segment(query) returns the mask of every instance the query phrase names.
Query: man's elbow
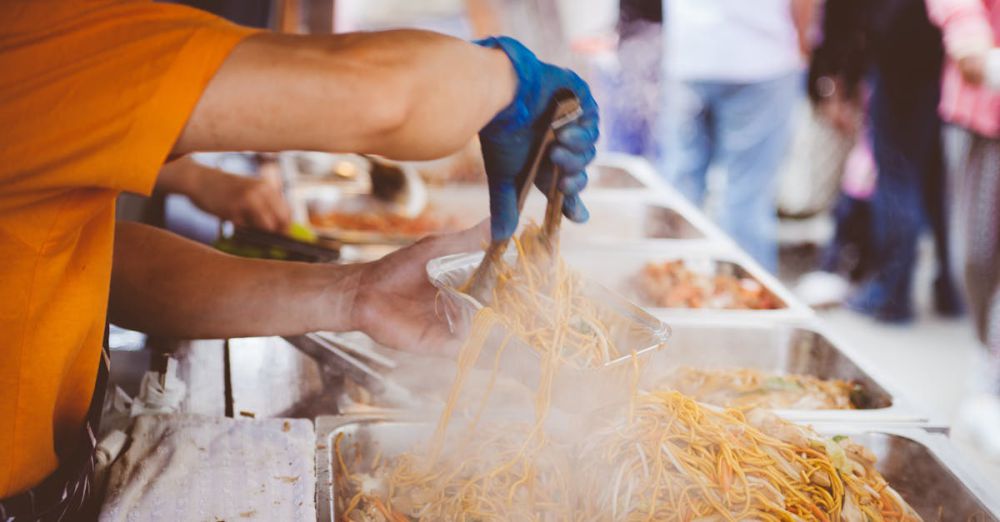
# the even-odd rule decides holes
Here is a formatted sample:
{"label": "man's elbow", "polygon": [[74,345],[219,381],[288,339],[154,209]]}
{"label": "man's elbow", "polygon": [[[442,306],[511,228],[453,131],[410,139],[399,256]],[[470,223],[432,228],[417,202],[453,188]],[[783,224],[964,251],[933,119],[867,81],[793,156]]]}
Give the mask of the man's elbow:
{"label": "man's elbow", "polygon": [[387,75],[383,78],[376,80],[373,87],[365,95],[365,100],[366,121],[369,135],[374,139],[374,143],[390,143],[395,138],[405,133],[408,124],[412,121],[418,100],[411,83],[400,75]]}

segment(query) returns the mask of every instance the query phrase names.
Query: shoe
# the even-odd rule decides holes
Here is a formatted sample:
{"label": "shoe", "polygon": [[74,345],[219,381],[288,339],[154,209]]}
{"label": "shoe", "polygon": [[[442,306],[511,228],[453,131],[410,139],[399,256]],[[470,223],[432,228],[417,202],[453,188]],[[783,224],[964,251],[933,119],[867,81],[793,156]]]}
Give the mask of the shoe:
{"label": "shoe", "polygon": [[961,317],[964,313],[964,306],[960,294],[952,282],[950,277],[944,276],[938,276],[933,283],[933,289],[934,309],[941,317],[954,318]]}
{"label": "shoe", "polygon": [[1000,396],[987,393],[982,393],[964,400],[959,408],[954,428],[956,435],[966,440],[985,457],[995,462],[1000,462]]}
{"label": "shoe", "polygon": [[800,278],[793,292],[806,304],[815,308],[836,306],[841,304],[847,296],[850,285],[846,279],[834,273],[823,271],[815,271],[806,274]]}
{"label": "shoe", "polygon": [[862,287],[845,301],[845,306],[855,312],[872,318],[880,322],[900,325],[912,322],[914,318],[913,306],[908,303],[902,305],[886,304],[881,290],[875,283],[869,282]]}

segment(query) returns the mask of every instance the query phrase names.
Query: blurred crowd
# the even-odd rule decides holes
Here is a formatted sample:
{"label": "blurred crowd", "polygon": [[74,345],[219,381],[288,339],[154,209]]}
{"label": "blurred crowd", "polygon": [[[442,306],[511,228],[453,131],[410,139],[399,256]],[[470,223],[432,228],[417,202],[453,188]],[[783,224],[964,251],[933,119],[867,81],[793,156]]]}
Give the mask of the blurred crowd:
{"label": "blurred crowd", "polygon": [[914,319],[914,282],[921,237],[931,236],[935,271],[931,291],[934,312],[944,317],[969,316],[989,356],[980,394],[965,402],[958,420],[974,430],[985,425],[994,452],[1000,449],[1000,285],[1000,1],[991,0],[621,0],[618,54],[602,107],[608,120],[608,147],[642,155],[657,163],[663,176],[696,204],[706,206],[724,229],[767,269],[779,270],[779,222],[830,215],[834,229],[813,270],[798,279],[797,294],[811,304],[840,304],[883,323],[907,323]]}
{"label": "blurred crowd", "polygon": [[1000,3],[989,0],[772,0],[753,2],[734,0],[621,0],[618,29],[618,54],[604,100],[608,148],[644,155],[659,165],[662,175],[695,203],[708,206],[718,223],[767,269],[778,271],[778,216],[794,219],[830,212],[835,220],[834,233],[817,266],[799,285],[804,297],[813,301],[843,300],[849,308],[884,322],[908,322],[914,317],[912,289],[920,237],[933,236],[936,268],[932,294],[935,311],[947,317],[969,312],[982,342],[1000,350],[1000,265],[998,261],[1000,208],[1000,57],[994,49],[1000,41]]}

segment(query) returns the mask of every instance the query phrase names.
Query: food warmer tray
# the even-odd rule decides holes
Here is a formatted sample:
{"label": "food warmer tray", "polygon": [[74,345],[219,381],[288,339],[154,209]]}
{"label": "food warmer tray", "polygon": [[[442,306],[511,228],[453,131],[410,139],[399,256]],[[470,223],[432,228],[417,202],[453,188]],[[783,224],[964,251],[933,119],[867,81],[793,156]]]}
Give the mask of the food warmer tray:
{"label": "food warmer tray", "polygon": [[[814,316],[812,309],[800,302],[773,276],[740,254],[711,244],[670,241],[644,241],[640,242],[625,242],[612,246],[582,245],[564,245],[562,255],[569,265],[595,281],[627,296],[668,322],[679,318],[713,316],[721,319],[732,318],[806,319]],[[648,262],[662,262],[681,259],[691,269],[709,276],[728,274],[748,278],[758,283],[775,297],[784,307],[769,310],[662,308],[651,306],[639,299],[634,284],[634,279]]]}
{"label": "food warmer tray", "polygon": [[[651,192],[629,191],[615,191],[595,189],[585,191],[582,197],[590,213],[589,222],[580,225],[564,219],[561,237],[564,244],[606,243],[612,241],[646,239],[705,240],[707,236],[704,231],[672,207],[659,202],[655,194]],[[429,188],[429,207],[436,209],[445,216],[453,216],[465,226],[474,224],[489,217],[488,194],[484,189],[467,187]],[[546,197],[539,191],[532,191],[526,201],[522,221],[541,223],[546,205]]]}
{"label": "food warmer tray", "polygon": [[824,379],[840,379],[859,384],[861,388],[857,399],[859,409],[849,410],[816,409],[810,410],[775,410],[781,417],[800,422],[830,421],[919,427],[939,429],[926,414],[907,401],[869,365],[857,359],[811,321],[772,322],[750,321],[679,321],[671,321],[672,333],[666,348],[650,357],[643,376],[643,385],[649,388],[677,367],[720,369],[751,368],[771,373],[808,375]]}
{"label": "food warmer tray", "polygon": [[[980,477],[967,467],[944,435],[927,433],[923,430],[861,426],[846,424],[816,424],[815,428],[825,436],[847,435],[870,449],[878,458],[877,467],[890,483],[925,520],[951,520],[1000,521],[1000,508]],[[348,460],[356,445],[362,452],[369,453],[377,446],[386,455],[398,454],[431,433],[434,424],[409,420],[400,416],[320,416],[316,420],[317,444],[317,503],[318,521],[335,521],[335,467],[334,440],[340,432],[344,434],[341,448]]]}
{"label": "food warmer tray", "polygon": [[592,190],[642,190],[651,188],[659,183],[659,176],[647,161],[639,157],[620,153],[606,152],[598,155],[587,171],[589,179],[588,187]]}

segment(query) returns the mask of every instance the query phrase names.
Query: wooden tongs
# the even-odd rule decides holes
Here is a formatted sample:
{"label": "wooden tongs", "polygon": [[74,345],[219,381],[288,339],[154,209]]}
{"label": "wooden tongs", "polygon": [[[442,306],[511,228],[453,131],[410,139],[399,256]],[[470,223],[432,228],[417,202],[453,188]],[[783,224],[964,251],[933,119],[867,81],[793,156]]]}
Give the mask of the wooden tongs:
{"label": "wooden tongs", "polygon": [[[558,237],[562,216],[564,197],[558,186],[560,177],[557,167],[548,160],[549,150],[556,139],[556,133],[565,126],[576,121],[583,113],[578,99],[571,91],[561,90],[554,95],[547,112],[549,124],[544,134],[534,146],[532,160],[518,177],[518,196],[517,205],[519,217],[523,209],[526,199],[543,165],[552,169],[551,183],[547,193],[548,200],[542,229],[543,237],[553,253],[558,250]],[[490,241],[482,262],[473,274],[467,286],[467,293],[482,304],[489,303],[495,279],[495,266],[502,262],[502,258],[507,249],[510,239]]]}

